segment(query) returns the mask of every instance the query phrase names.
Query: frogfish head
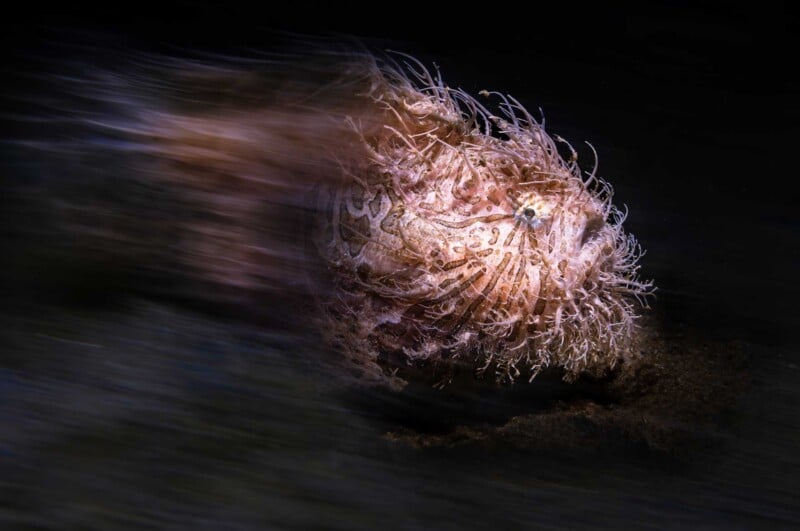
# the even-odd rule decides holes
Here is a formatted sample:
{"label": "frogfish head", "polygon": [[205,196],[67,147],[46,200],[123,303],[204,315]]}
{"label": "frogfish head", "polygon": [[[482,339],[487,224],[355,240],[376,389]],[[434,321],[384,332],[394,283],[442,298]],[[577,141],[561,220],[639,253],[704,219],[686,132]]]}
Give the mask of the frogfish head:
{"label": "frogfish head", "polygon": [[[384,368],[391,360],[417,364],[470,363],[479,371],[493,370],[500,380],[513,380],[523,374],[531,380],[543,367],[561,366],[569,378],[584,372],[602,373],[629,354],[638,304],[652,289],[652,283],[640,281],[637,275],[641,247],[621,228],[626,215],[611,205],[612,188],[592,173],[582,175],[570,144],[552,136],[514,99],[500,94],[499,117],[463,91],[452,89],[415,63],[410,74],[392,67],[374,69],[367,100],[373,116],[352,122],[357,156],[341,166],[344,178],[321,193],[318,247],[336,287],[324,303],[328,334],[358,365]],[[574,155],[567,161],[558,152],[560,142]]]}

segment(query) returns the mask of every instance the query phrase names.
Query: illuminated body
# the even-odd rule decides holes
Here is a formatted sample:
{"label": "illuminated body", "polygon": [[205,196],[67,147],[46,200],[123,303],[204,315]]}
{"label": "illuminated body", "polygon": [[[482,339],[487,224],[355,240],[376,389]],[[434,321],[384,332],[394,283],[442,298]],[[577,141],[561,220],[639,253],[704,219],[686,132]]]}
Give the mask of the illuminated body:
{"label": "illuminated body", "polygon": [[346,348],[354,362],[375,364],[387,353],[403,356],[408,362],[470,360],[481,371],[493,366],[499,378],[513,379],[526,371],[531,379],[546,365],[565,367],[568,376],[609,368],[627,353],[635,316],[633,298],[650,292],[651,284],[637,280],[638,245],[621,230],[624,217],[610,202],[610,188],[592,174],[584,181],[574,160],[567,162],[560,157],[552,138],[515,100],[503,98],[504,117],[497,118],[465,93],[450,89],[420,70],[420,89],[396,69],[376,73],[370,96],[378,110],[376,122],[355,126],[364,154],[345,168],[345,185],[329,189],[322,204],[325,221],[320,237],[320,250],[333,273],[337,294],[327,303],[328,325],[336,343]]}
{"label": "illuminated body", "polygon": [[[322,307],[322,331],[351,361],[374,374],[396,367],[395,361],[446,365],[457,360],[511,381],[525,372],[531,379],[543,366],[563,367],[568,377],[587,371],[602,372],[627,355],[634,329],[636,299],[651,292],[651,283],[637,280],[639,246],[622,228],[624,215],[612,206],[610,187],[592,174],[583,179],[574,156],[567,162],[559,156],[555,142],[519,103],[498,94],[502,117],[496,117],[466,93],[448,88],[418,65],[407,65],[414,82],[401,69],[375,67],[371,58],[360,56],[351,64],[332,64],[339,82],[293,82],[280,89],[245,69],[157,62],[140,76],[101,76],[93,99],[107,102],[116,112],[83,123],[112,141],[66,147],[131,157],[137,178],[181,198],[177,208],[184,213],[172,246],[152,251],[139,232],[115,234],[95,246],[104,249],[119,241],[129,241],[153,256],[170,255],[162,262],[181,264],[181,273],[206,284],[225,287],[237,300],[258,293],[294,295],[310,284],[313,292],[300,294]],[[307,212],[310,190],[322,190],[313,213],[317,229],[315,250],[304,244],[298,211]],[[330,274],[320,283],[308,282],[320,260]],[[185,86],[200,95],[194,105],[184,102]]]}

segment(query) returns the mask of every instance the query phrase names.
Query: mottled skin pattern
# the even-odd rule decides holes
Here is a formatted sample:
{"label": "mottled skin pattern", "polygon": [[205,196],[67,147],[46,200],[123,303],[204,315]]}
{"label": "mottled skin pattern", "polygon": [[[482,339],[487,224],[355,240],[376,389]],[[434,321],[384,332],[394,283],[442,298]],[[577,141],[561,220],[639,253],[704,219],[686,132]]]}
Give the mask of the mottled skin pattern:
{"label": "mottled skin pattern", "polygon": [[[534,376],[544,366],[562,367],[568,377],[585,371],[602,372],[627,355],[634,328],[636,298],[651,292],[651,284],[637,280],[638,245],[622,231],[623,215],[611,205],[610,187],[593,175],[581,175],[574,156],[562,160],[555,142],[515,99],[483,92],[481,102],[499,103],[498,117],[466,93],[448,88],[412,60],[405,67],[377,66],[369,57],[348,55],[345,61],[312,60],[302,75],[291,65],[272,64],[263,71],[239,64],[206,64],[154,58],[133,72],[91,72],[71,90],[92,102],[92,110],[66,117],[78,127],[76,137],[46,144],[46,149],[107,163],[118,160],[125,179],[150,196],[150,187],[174,203],[175,220],[164,228],[157,215],[146,221],[113,205],[74,205],[73,212],[93,214],[73,229],[87,240],[89,253],[123,246],[154,273],[173,270],[208,287],[208,298],[247,301],[256,293],[318,301],[322,307],[323,331],[353,362],[379,380],[389,371],[407,364],[446,366],[458,361],[506,380]],[[318,230],[314,249],[305,238],[311,190],[321,189],[311,223]],[[168,233],[170,245],[156,245],[152,232]],[[320,284],[312,281],[321,268],[330,274]]]}
{"label": "mottled skin pattern", "polygon": [[450,89],[424,71],[414,71],[418,84],[393,68],[376,71],[369,96],[379,115],[375,123],[352,122],[364,153],[359,163],[344,165],[345,183],[323,193],[320,250],[333,275],[337,290],[327,303],[328,329],[335,343],[346,350],[353,361],[374,371],[387,358],[444,363],[457,359],[471,361],[480,372],[493,367],[499,379],[514,379],[525,370],[531,379],[546,365],[565,367],[568,378],[584,371],[602,372],[627,354],[635,316],[632,298],[648,293],[652,286],[636,279],[639,250],[633,238],[622,232],[623,215],[610,204],[610,187],[592,175],[583,180],[574,159],[564,162],[546,131],[515,101],[501,96],[502,119],[462,92]]}

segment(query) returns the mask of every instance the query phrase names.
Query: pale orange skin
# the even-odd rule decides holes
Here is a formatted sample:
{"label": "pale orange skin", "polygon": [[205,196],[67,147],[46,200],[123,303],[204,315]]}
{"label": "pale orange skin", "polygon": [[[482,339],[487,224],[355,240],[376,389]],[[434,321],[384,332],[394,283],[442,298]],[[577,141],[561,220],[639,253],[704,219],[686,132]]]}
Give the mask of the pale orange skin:
{"label": "pale orange skin", "polygon": [[[477,101],[420,72],[422,89],[395,69],[375,70],[370,96],[377,116],[373,122],[353,124],[364,155],[344,167],[345,183],[327,190],[321,205],[324,220],[319,247],[332,272],[338,291],[327,303],[329,333],[354,361],[366,366],[381,361],[388,352],[409,362],[468,360],[481,372],[493,366],[498,378],[512,380],[526,370],[531,380],[541,368],[551,365],[563,367],[568,377],[586,371],[603,372],[628,354],[635,315],[632,297],[650,293],[652,284],[636,279],[639,246],[621,230],[624,216],[610,204],[610,187],[592,175],[584,182],[574,160],[568,163],[559,156],[554,142],[520,105],[505,99],[505,118],[492,117]],[[491,124],[502,134],[490,134]]]}
{"label": "pale orange skin", "polygon": [[[372,58],[362,56],[347,64],[331,63],[341,80],[333,84],[303,83],[289,75],[289,84],[265,88],[256,76],[236,68],[194,70],[194,66],[167,63],[153,79],[173,79],[174,87],[213,87],[213,94],[230,92],[232,100],[221,105],[210,99],[185,107],[182,97],[164,99],[162,81],[150,87],[148,77],[103,81],[96,97],[122,107],[106,121],[92,119],[91,127],[126,142],[103,144],[100,149],[136,157],[140,179],[165,186],[189,205],[175,245],[166,251],[184,275],[239,293],[298,294],[322,307],[322,331],[350,360],[380,379],[391,358],[402,362],[467,363],[479,371],[493,370],[499,379],[514,380],[524,372],[532,379],[543,366],[562,367],[567,377],[606,370],[629,354],[638,299],[652,291],[652,283],[637,280],[639,246],[621,227],[625,216],[612,206],[610,186],[592,174],[583,179],[574,157],[565,162],[549,134],[514,100],[501,95],[500,118],[464,92],[448,88],[413,61],[405,67],[377,66]],[[318,232],[313,246],[303,238],[305,227],[285,222],[308,208]],[[320,261],[329,274],[329,284],[314,282]],[[149,249],[136,233],[129,238],[140,248]],[[129,237],[113,234],[109,246]],[[316,189],[319,204],[310,205]]]}

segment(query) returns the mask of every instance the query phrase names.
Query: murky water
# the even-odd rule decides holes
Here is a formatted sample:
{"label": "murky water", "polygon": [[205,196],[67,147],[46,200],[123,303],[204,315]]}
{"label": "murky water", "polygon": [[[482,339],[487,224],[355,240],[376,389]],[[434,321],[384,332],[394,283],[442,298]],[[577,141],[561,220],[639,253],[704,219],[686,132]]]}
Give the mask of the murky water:
{"label": "murky water", "polygon": [[[344,390],[315,362],[320,348],[309,339],[217,319],[160,303],[133,301],[127,307],[98,310],[18,305],[3,315],[7,327],[0,375],[3,524],[8,527],[105,529],[192,528],[460,529],[476,525],[558,527],[566,525],[586,527],[793,526],[796,522],[797,367],[790,362],[793,353],[751,344],[740,346],[745,354],[718,359],[717,343],[696,352],[749,373],[750,386],[728,380],[735,398],[707,418],[652,414],[648,407],[582,392],[547,389],[498,392],[486,389],[436,391],[414,387],[401,396],[387,391]],[[659,373],[642,383],[641,395],[647,396],[658,383]],[[709,380],[710,393],[732,391]],[[720,377],[733,369],[718,365]]]}
{"label": "murky water", "polygon": [[[675,41],[657,35],[658,24],[649,19],[623,30],[640,48],[615,41],[589,53],[564,79],[536,84],[518,66],[534,53],[521,48],[501,59],[498,49],[448,51],[447,39],[410,42],[424,53],[437,54],[458,82],[489,83],[545,107],[552,129],[568,138],[590,138],[601,155],[601,168],[631,211],[628,226],[649,250],[642,267],[662,289],[647,322],[646,363],[603,380],[563,384],[556,375],[545,375],[530,386],[499,388],[462,374],[450,387],[437,391],[427,382],[412,383],[403,393],[347,386],[320,342],[285,301],[266,298],[247,305],[182,296],[179,276],[144,278],[111,262],[69,253],[74,241],[54,241],[46,213],[27,194],[46,179],[24,151],[4,146],[3,275],[0,299],[0,529],[207,529],[726,528],[795,528],[800,526],[800,357],[796,337],[797,215],[785,189],[790,169],[779,154],[791,147],[791,128],[775,116],[798,117],[789,79],[776,78],[769,91],[740,71],[731,55],[753,66],[738,18],[704,22],[712,35],[729,37],[720,45],[688,31]],[[565,52],[538,52],[544,66],[562,65]],[[577,79],[592,79],[597,92],[576,88]]]}

